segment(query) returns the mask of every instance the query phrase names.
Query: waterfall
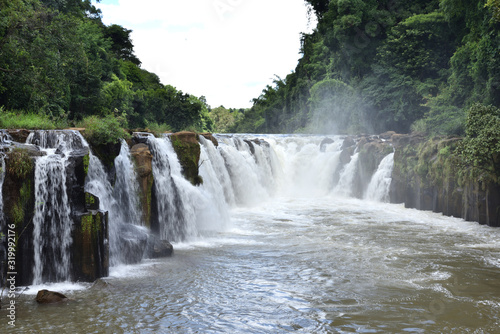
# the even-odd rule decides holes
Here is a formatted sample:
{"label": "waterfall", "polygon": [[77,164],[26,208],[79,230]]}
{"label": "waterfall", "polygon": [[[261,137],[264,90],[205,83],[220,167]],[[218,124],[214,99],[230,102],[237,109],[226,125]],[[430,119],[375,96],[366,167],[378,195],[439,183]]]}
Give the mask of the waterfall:
{"label": "waterfall", "polygon": [[180,164],[178,160],[169,138],[155,138],[151,136],[148,140],[153,156],[153,169],[155,192],[156,190],[158,223],[160,237],[165,240],[174,241],[184,241],[187,237],[196,235],[196,215],[194,207],[195,202],[190,201],[191,188],[189,182],[182,177]]}
{"label": "waterfall", "polygon": [[394,163],[394,153],[390,153],[381,161],[379,165],[377,170],[372,177],[367,189],[365,196],[365,199],[377,201],[389,202],[389,194],[390,186],[392,179],[391,177],[393,169]]}
{"label": "waterfall", "polygon": [[33,218],[33,243],[34,253],[33,284],[39,284],[45,281],[64,281],[70,279],[70,252],[69,248],[72,242],[71,233],[73,224],[66,186],[66,170],[68,159],[73,150],[85,148],[86,143],[79,133],[75,131],[37,131],[30,134],[26,143],[38,145],[47,155],[36,158],[35,167],[35,184],[34,188],[35,198],[35,210]]}
{"label": "waterfall", "polygon": [[225,164],[224,159],[220,152],[220,150],[216,149],[212,142],[207,140],[201,136],[200,139],[201,144],[200,169],[200,174],[203,178],[205,187],[207,184],[212,190],[214,196],[218,196],[222,193],[228,206],[233,207],[235,206],[235,199],[232,182]]}
{"label": "waterfall", "polygon": [[116,178],[113,190],[114,205],[116,206],[112,208],[113,213],[116,212],[120,214],[122,221],[136,225],[144,225],[141,219],[140,203],[139,202],[137,176],[131,159],[129,147],[126,142],[122,139],[120,154],[115,159],[114,164],[116,172]]}
{"label": "waterfall", "polygon": [[[235,203],[239,205],[253,205],[269,198],[269,187],[272,183],[272,180],[263,178],[263,173],[254,157],[248,144],[239,138],[235,137],[218,137],[219,141],[219,149],[224,160],[233,188]],[[270,183],[266,184],[267,180]]]}
{"label": "waterfall", "polygon": [[147,242],[148,232],[146,228],[142,228],[138,225],[142,225],[137,192],[137,181],[130,156],[130,152],[125,141],[122,141],[120,153],[115,159],[114,163],[116,174],[116,180],[113,188],[104,167],[100,160],[91,152],[89,154],[89,165],[85,187],[86,191],[98,197],[100,202],[100,209],[108,212],[109,226],[109,239],[110,265],[114,266],[123,263],[135,262],[143,257],[143,245]]}
{"label": "waterfall", "polygon": [[340,174],[340,178],[338,183],[333,192],[336,194],[346,196],[351,196],[353,189],[353,182],[355,178],[358,167],[359,152],[356,152],[351,158],[350,162],[344,167]]}
{"label": "waterfall", "polygon": [[270,138],[268,139],[276,155],[276,159],[274,159],[274,167],[276,178],[281,194],[289,196],[322,196],[330,192],[333,182],[334,173],[339,163],[340,149],[342,141],[338,139],[334,140],[332,144],[327,147],[321,148],[322,137],[314,137],[303,136],[299,137]]}

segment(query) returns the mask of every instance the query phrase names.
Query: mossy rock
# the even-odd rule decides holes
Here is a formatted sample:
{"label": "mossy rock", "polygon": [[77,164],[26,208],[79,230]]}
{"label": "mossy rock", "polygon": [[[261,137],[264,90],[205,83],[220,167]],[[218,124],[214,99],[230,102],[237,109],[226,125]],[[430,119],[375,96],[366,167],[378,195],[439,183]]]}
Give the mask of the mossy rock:
{"label": "mossy rock", "polygon": [[170,136],[173,147],[177,155],[182,168],[182,172],[185,178],[190,181],[194,185],[199,185],[203,182],[199,174],[199,163],[201,151],[197,133],[190,132],[179,132],[173,134]]}

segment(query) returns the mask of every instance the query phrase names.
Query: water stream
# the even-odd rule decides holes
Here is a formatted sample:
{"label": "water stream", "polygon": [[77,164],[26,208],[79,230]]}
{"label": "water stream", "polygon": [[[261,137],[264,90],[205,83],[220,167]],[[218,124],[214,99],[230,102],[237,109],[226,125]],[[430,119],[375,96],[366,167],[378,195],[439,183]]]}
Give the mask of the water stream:
{"label": "water stream", "polygon": [[[367,195],[372,201],[349,198],[356,157],[351,157],[351,164],[339,169],[339,153],[343,138],[332,136],[332,143],[320,150],[321,137],[295,136],[261,136],[258,143],[253,136],[218,136],[219,146],[203,140],[200,172],[204,180],[203,186],[195,187],[177,179],[177,166],[167,138],[153,139],[154,165],[173,171],[157,190],[168,201],[188,201],[186,217],[193,217],[190,225],[182,228],[183,237],[174,242],[175,254],[172,258],[143,261],[136,265],[114,264],[108,277],[95,284],[49,285],[45,287],[66,293],[72,300],[62,305],[37,305],[33,298],[38,288],[29,289],[19,296],[16,327],[8,333],[50,332],[61,333],[420,333],[498,333],[500,306],[500,230],[430,212],[405,209],[403,206],[373,201],[383,200],[385,195]],[[385,186],[391,157],[387,156],[381,163],[371,182]],[[170,233],[172,221],[163,227],[162,233]],[[337,182],[332,175],[337,169],[342,171]],[[0,324],[1,331],[8,323],[3,320]],[[0,317],[5,318],[6,311],[1,309]],[[166,192],[167,183],[173,190]],[[157,168],[155,178],[161,175]]]}

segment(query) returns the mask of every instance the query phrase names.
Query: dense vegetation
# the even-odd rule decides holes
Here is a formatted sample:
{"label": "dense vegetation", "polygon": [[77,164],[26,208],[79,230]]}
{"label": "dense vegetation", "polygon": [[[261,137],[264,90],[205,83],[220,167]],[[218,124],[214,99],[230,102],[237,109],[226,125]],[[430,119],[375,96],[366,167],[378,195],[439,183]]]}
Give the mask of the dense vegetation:
{"label": "dense vegetation", "polygon": [[230,130],[237,132],[278,132],[353,133],[378,133],[388,130],[403,132],[415,130],[431,134],[465,134],[467,112],[473,104],[500,106],[500,0],[417,0],[413,1],[393,0],[307,0],[318,19],[318,25],[314,32],[302,36],[301,58],[294,72],[282,79],[277,77],[273,84],[266,87],[253,105]]}
{"label": "dense vegetation", "polygon": [[131,31],[118,25],[107,26],[102,23],[99,11],[93,6],[90,0],[0,0],[0,104],[1,108],[0,127],[50,128],[73,125],[94,127],[98,131],[99,125],[104,132],[116,127],[131,128],[150,128],[154,130],[178,130],[190,128],[200,131],[213,131],[213,122],[209,117],[209,108],[204,98],[186,94],[171,86],[161,84],[158,76],[140,68],[141,62],[135,55],[130,37]]}

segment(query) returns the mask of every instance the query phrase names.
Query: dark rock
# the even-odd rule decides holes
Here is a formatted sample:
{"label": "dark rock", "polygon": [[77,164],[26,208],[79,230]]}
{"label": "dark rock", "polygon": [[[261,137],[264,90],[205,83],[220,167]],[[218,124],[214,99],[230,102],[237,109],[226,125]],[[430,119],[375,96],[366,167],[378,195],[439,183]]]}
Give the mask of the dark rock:
{"label": "dark rock", "polygon": [[356,143],[352,137],[346,137],[343,142],[341,149],[342,150],[343,150],[349,147],[356,145]]}
{"label": "dark rock", "polygon": [[118,228],[119,230],[118,234],[119,254],[116,254],[124,264],[125,263],[130,264],[139,263],[147,252],[148,241],[149,237],[148,229],[147,228],[131,224],[121,223]]}
{"label": "dark rock", "polygon": [[327,144],[328,145],[334,143],[334,140],[330,138],[324,138],[320,144],[320,150],[321,152],[325,152]]}
{"label": "dark rock", "polygon": [[72,263],[74,280],[79,281],[92,282],[99,278],[109,276],[109,228],[108,213],[103,211],[90,211],[78,215],[74,220],[74,225],[72,233],[73,244],[72,249]]}
{"label": "dark rock", "polygon": [[141,144],[147,144],[148,142],[148,138],[153,135],[152,134],[148,132],[133,132],[132,137],[132,145]]}
{"label": "dark rock", "polygon": [[182,132],[175,133],[170,136],[173,147],[179,159],[179,161],[182,167],[182,172],[185,178],[190,181],[194,185],[198,185],[202,183],[202,179],[199,175],[199,162],[201,151],[197,133],[183,131],[185,132]]}
{"label": "dark rock", "polygon": [[142,211],[142,219],[147,227],[151,228],[151,209],[153,181],[152,164],[153,158],[149,148],[146,144],[141,143],[133,146],[130,151],[136,170],[139,186],[139,194]]}
{"label": "dark rock", "polygon": [[160,240],[157,236],[151,235],[148,244],[148,254],[150,258],[158,258],[169,257],[173,255],[173,247],[171,243],[165,240]]}
{"label": "dark rock", "polygon": [[210,133],[201,133],[200,135],[204,137],[206,139],[211,141],[216,148],[218,146],[218,142],[216,138]]}
{"label": "dark rock", "polygon": [[389,140],[393,137],[392,136],[396,134],[396,132],[392,131],[388,131],[386,132],[385,132],[379,135],[380,138],[385,140]]}
{"label": "dark rock", "polygon": [[88,192],[85,192],[85,209],[89,211],[94,210],[99,210],[100,206],[100,201],[98,197]]}
{"label": "dark rock", "polygon": [[68,301],[68,298],[64,295],[58,292],[51,291],[44,289],[43,290],[39,290],[36,297],[36,301],[41,304],[50,304],[63,302]]}
{"label": "dark rock", "polygon": [[8,129],[7,131],[14,141],[18,142],[19,143],[25,143],[27,139],[31,132],[31,131],[24,129]]}
{"label": "dark rock", "polygon": [[33,157],[37,157],[46,155],[46,152],[41,151],[39,147],[35,145],[28,144],[12,143],[11,149],[17,149],[26,150],[26,151],[29,155]]}

